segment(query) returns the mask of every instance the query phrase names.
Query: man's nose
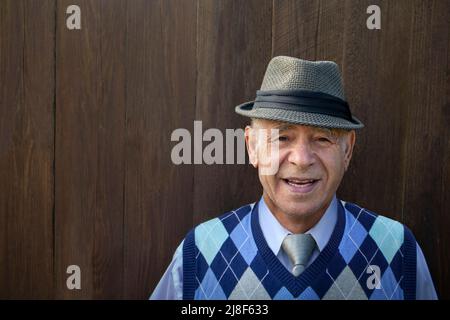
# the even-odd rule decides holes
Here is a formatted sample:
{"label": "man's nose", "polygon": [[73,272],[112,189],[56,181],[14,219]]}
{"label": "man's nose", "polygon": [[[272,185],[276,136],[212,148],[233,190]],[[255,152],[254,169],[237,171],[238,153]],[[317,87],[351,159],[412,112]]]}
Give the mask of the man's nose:
{"label": "man's nose", "polygon": [[306,169],[311,166],[315,163],[315,155],[309,144],[304,142],[301,142],[296,144],[290,149],[288,157],[288,161],[292,164],[293,164],[303,169]]}

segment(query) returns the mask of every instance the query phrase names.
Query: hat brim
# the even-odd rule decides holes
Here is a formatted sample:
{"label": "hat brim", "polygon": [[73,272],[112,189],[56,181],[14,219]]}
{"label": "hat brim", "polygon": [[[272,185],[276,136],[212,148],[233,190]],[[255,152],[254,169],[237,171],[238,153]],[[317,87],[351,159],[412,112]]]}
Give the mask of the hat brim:
{"label": "hat brim", "polygon": [[235,107],[235,112],[241,115],[252,118],[272,120],[280,121],[297,124],[328,128],[345,129],[350,130],[363,128],[364,124],[360,120],[353,116],[352,117],[352,121],[345,119],[324,114],[306,112],[282,109],[275,106],[272,108],[268,108],[254,107],[254,101],[250,101]]}

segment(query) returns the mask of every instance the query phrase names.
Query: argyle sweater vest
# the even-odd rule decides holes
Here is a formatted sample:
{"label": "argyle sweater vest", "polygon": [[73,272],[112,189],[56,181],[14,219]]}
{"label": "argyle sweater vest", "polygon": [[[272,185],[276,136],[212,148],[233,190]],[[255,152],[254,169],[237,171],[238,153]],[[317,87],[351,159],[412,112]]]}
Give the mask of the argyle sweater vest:
{"label": "argyle sweater vest", "polygon": [[315,260],[298,277],[294,277],[281,263],[268,246],[259,224],[257,203],[245,206],[199,225],[189,232],[183,244],[183,299],[192,299],[333,299],[415,299],[416,279],[416,242],[410,230],[400,223],[385,217],[377,215],[354,204],[338,201],[338,215],[336,225],[328,242]]}

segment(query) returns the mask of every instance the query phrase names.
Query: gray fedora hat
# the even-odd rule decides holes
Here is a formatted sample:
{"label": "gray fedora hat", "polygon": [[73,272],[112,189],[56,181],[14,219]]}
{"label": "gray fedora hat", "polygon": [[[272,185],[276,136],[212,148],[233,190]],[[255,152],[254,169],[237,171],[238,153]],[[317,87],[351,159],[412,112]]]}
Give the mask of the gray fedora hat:
{"label": "gray fedora hat", "polygon": [[247,117],[282,121],[290,123],[329,128],[354,129],[364,128],[363,123],[351,114],[349,106],[345,99],[341,76],[338,65],[331,61],[310,61],[284,56],[277,56],[272,59],[267,68],[260,90],[257,91],[255,100],[236,106],[235,111],[239,114]]}

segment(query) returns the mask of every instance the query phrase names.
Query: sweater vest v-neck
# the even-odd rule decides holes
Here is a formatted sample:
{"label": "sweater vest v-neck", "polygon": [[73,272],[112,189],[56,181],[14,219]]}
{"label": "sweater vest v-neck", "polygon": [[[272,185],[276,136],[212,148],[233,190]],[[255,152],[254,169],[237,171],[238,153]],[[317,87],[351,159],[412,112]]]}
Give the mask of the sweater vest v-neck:
{"label": "sweater vest v-neck", "polygon": [[338,213],[337,221],[329,241],[314,261],[297,277],[293,276],[281,263],[269,247],[262,232],[258,217],[258,204],[251,204],[226,213],[219,217],[200,224],[189,232],[185,239],[183,247],[183,298],[204,300],[241,299],[259,300],[264,299],[305,299],[309,300],[322,299],[385,299],[390,300],[415,299],[416,279],[416,242],[410,230],[399,222],[373,213],[354,204],[338,201]]}

